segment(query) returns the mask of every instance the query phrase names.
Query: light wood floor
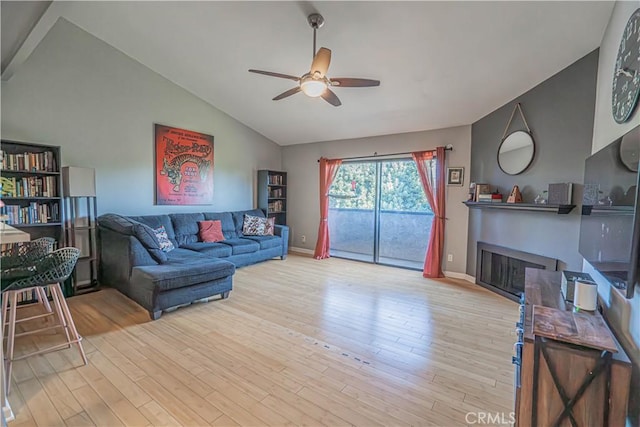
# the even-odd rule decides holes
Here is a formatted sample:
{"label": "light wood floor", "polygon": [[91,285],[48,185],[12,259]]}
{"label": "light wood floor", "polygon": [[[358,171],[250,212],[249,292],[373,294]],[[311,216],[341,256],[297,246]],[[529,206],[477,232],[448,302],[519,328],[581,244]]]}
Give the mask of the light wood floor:
{"label": "light wood floor", "polygon": [[[467,412],[511,412],[513,405],[513,369],[510,363],[518,305],[462,280],[426,280],[417,272],[336,259],[320,261],[293,255],[285,261],[275,260],[237,270],[233,289],[228,300],[194,304],[163,315],[158,321],[150,321],[147,312],[116,291],[109,289],[68,299],[89,359],[89,365],[80,367],[81,359],[74,348],[16,362],[10,402],[16,418],[8,427],[36,426],[125,425],[251,426],[266,425],[387,425],[464,425]],[[25,352],[56,337],[46,336],[35,339],[23,337],[16,348]]]}

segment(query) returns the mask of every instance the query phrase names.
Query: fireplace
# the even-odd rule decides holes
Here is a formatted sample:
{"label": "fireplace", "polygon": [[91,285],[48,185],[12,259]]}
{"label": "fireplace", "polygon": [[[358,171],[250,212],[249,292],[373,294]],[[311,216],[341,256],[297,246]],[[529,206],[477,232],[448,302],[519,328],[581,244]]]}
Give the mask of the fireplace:
{"label": "fireplace", "polygon": [[476,283],[517,302],[524,291],[525,268],[531,268],[546,269],[556,271],[559,260],[482,242],[477,242]]}

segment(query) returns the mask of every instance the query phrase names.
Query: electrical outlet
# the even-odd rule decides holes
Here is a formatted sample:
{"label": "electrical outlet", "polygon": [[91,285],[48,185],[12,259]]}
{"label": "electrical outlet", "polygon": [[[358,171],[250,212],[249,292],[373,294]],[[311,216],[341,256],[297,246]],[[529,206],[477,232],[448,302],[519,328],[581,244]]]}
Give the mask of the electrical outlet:
{"label": "electrical outlet", "polygon": [[302,243],[306,243],[306,236],[304,235],[301,236],[301,241]]}
{"label": "electrical outlet", "polygon": [[448,254],[447,259],[448,262],[453,262],[453,254]]}

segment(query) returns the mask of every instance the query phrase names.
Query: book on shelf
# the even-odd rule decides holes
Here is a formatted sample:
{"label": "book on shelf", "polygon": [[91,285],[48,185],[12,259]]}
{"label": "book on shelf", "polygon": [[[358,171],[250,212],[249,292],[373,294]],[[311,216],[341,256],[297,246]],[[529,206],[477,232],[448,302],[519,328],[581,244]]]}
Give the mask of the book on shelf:
{"label": "book on shelf", "polygon": [[268,177],[269,185],[283,185],[283,175],[269,175]]}
{"label": "book on shelf", "polygon": [[9,197],[57,197],[57,178],[54,176],[37,177],[39,176],[30,176],[28,177],[19,178],[13,177],[2,177],[0,181],[2,185],[2,196]]}
{"label": "book on shelf", "polygon": [[54,154],[52,151],[37,152],[38,153],[28,152],[12,154],[8,153],[4,150],[0,150],[0,165],[2,170],[11,171],[51,172],[57,172],[57,166]]}
{"label": "book on shelf", "polygon": [[281,212],[285,210],[283,201],[279,200],[279,201],[270,202],[268,205],[268,212],[271,213]]}
{"label": "book on shelf", "polygon": [[478,196],[478,202],[489,203],[502,203],[502,195],[500,194],[481,194],[479,195]]}
{"label": "book on shelf", "polygon": [[284,194],[282,189],[273,189],[269,191],[269,197],[272,198],[282,198]]}
{"label": "book on shelf", "polygon": [[10,225],[31,224],[44,224],[52,222],[59,222],[60,215],[58,203],[45,203],[31,202],[28,206],[6,205],[0,209],[0,214],[5,215],[7,219],[6,223]]}

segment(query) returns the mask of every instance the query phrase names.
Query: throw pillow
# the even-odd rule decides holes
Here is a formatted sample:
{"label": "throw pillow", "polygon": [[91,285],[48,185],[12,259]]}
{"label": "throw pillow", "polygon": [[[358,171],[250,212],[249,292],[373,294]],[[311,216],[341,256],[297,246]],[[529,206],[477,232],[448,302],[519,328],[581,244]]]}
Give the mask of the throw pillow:
{"label": "throw pillow", "polygon": [[205,221],[198,221],[200,241],[205,242],[217,242],[225,240],[222,230],[222,225],[220,220],[207,220]]}
{"label": "throw pillow", "polygon": [[169,252],[175,248],[175,247],[168,237],[165,227],[161,225],[159,228],[154,229],[154,234],[155,232],[161,250],[165,252]]}
{"label": "throw pillow", "polygon": [[263,235],[269,235],[273,236],[274,235],[275,225],[275,218],[271,217],[273,218],[266,218],[265,230]]}
{"label": "throw pillow", "polygon": [[162,264],[167,262],[167,256],[161,248],[154,229],[144,224],[133,221],[131,221],[133,228],[133,233],[138,239],[153,258],[158,262]]}
{"label": "throw pillow", "polygon": [[260,217],[248,215],[245,214],[244,219],[242,231],[242,235],[248,235],[257,236],[264,235],[266,219]]}

